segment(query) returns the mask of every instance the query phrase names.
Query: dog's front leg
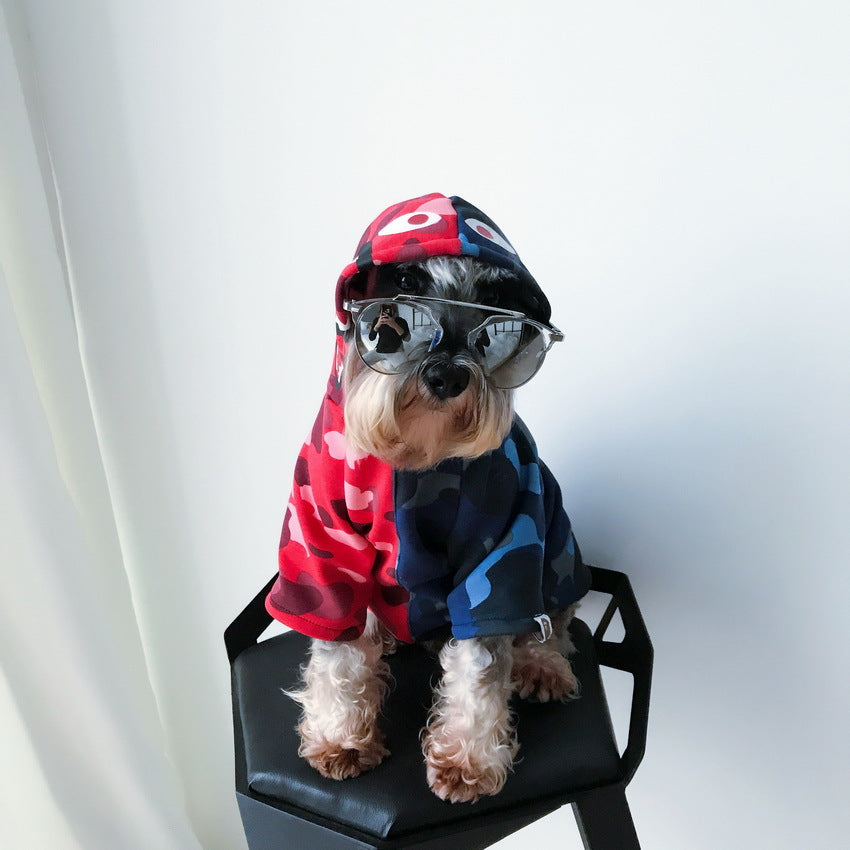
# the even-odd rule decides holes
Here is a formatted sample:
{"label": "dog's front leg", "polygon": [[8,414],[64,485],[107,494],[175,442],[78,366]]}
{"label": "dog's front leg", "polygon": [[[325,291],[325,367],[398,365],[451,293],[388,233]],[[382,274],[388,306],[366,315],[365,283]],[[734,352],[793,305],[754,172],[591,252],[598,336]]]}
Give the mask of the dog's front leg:
{"label": "dog's front leg", "polygon": [[331,642],[313,639],[309,661],[304,670],[302,688],[288,693],[301,704],[303,711],[298,727],[301,738],[299,754],[321,773],[329,778],[342,779],[355,776],[378,765],[388,753],[377,720],[387,689],[388,664],[381,658],[383,643],[379,628],[371,615],[366,630],[361,637],[349,642]]}
{"label": "dog's front leg", "polygon": [[438,796],[451,802],[476,801],[480,796],[496,794],[503,786],[518,748],[508,703],[511,692],[511,636],[500,636],[447,641],[440,653],[443,676],[436,693],[423,741],[428,783]]}
{"label": "dog's front leg", "polygon": [[532,697],[541,702],[562,701],[578,698],[580,687],[567,656],[576,652],[569,635],[568,627],[578,606],[572,606],[565,610],[553,613],[551,619],[553,630],[542,643],[536,634],[520,635],[513,641],[513,671],[512,676],[518,695],[523,698]]}

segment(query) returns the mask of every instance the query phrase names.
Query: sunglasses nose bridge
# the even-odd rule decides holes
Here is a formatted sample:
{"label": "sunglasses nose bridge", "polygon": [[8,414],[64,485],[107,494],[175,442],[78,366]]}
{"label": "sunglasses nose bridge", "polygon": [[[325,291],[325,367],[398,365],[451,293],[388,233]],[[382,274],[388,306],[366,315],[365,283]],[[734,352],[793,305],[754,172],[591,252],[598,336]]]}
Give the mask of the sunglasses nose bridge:
{"label": "sunglasses nose bridge", "polygon": [[466,349],[474,350],[474,337],[477,330],[485,320],[485,313],[469,306],[447,305],[441,305],[439,310],[432,310],[434,320],[437,331],[431,350],[439,349],[446,352],[457,353]]}

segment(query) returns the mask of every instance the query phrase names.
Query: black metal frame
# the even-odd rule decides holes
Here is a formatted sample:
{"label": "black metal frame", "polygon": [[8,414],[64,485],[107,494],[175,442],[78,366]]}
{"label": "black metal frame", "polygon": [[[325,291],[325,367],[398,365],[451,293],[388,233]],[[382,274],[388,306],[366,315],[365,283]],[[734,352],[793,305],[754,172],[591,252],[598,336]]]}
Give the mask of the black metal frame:
{"label": "black metal frame", "polygon": [[[624,786],[630,782],[644,756],[646,743],[653,658],[653,648],[628,577],[623,573],[591,566],[592,590],[612,595],[609,604],[594,632],[594,641],[600,665],[630,673],[633,677],[633,691],[627,744],[621,756],[621,764]],[[622,642],[610,642],[603,639],[613,617],[619,610],[626,634]]]}
{"label": "black metal frame", "polygon": [[[624,791],[644,756],[646,742],[653,656],[652,645],[628,577],[622,573],[591,566],[592,590],[612,596],[593,636],[600,665],[630,673],[634,679],[627,744],[620,758],[621,778],[617,783],[577,794],[567,794],[470,818],[463,824],[423,831],[413,836],[381,839],[252,791],[248,786],[241,717],[235,696],[233,702],[236,787],[237,797],[252,850],[276,847],[275,839],[287,833],[288,846],[307,846],[329,850],[416,848],[420,850],[442,850],[458,846],[458,833],[464,831],[463,847],[473,850],[485,847],[566,804],[571,803],[586,850],[640,850]],[[265,599],[277,576],[273,577],[225,630],[224,640],[231,665],[242,652],[255,644],[273,620],[265,607]],[[604,636],[617,610],[621,615],[626,635],[621,642],[605,641]]]}

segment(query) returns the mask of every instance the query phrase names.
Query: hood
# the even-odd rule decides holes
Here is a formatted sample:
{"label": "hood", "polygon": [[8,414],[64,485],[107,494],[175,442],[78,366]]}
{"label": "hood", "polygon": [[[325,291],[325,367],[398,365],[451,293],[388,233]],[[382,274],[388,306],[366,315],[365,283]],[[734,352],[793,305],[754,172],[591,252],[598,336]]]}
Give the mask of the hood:
{"label": "hood", "polygon": [[273,617],[304,634],[324,640],[351,640],[361,634],[370,608],[398,639],[407,642],[449,632],[459,639],[480,635],[546,632],[549,610],[568,607],[585,593],[590,583],[562,505],[560,487],[538,455],[533,439],[518,418],[500,447],[473,459],[449,458],[428,470],[394,470],[384,459],[355,450],[347,443],[341,380],[350,317],[343,307],[344,299],[362,297],[368,292],[370,273],[383,264],[417,261],[436,256],[469,256],[515,272],[498,286],[512,289],[506,296],[539,321],[549,321],[549,303],[502,231],[481,211],[459,198],[432,194],[391,206],[372,222],[359,243],[354,260],[343,269],[335,295],[338,316],[337,359],[314,426],[299,455],[280,540],[279,575],[267,597],[267,610]]}
{"label": "hood", "polygon": [[377,216],[366,229],[358,244],[353,260],[344,268],[337,282],[335,303],[338,329],[336,356],[329,391],[338,398],[341,372],[346,349],[346,334],[352,317],[343,307],[346,300],[364,297],[369,274],[376,266],[407,262],[415,262],[438,256],[467,256],[515,272],[517,281],[505,281],[504,286],[513,288],[509,300],[519,305],[532,318],[547,323],[552,315],[548,299],[521,260],[517,252],[498,225],[482,211],[460,197],[432,193],[394,204]]}

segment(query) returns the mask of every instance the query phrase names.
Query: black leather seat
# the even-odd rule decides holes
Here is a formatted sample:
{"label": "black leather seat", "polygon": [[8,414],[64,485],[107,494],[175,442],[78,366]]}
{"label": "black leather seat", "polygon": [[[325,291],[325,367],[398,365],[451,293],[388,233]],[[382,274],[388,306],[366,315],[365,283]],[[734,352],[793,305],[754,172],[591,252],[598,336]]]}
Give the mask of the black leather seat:
{"label": "black leather seat", "polygon": [[[515,701],[520,758],[501,793],[472,804],[449,804],[436,797],[427,786],[419,738],[432,699],[431,686],[439,679],[439,663],[420,646],[402,646],[389,660],[395,684],[385,704],[382,723],[391,755],[372,771],[342,782],[324,778],[297,755],[298,739],[295,730],[300,707],[282,692],[297,682],[310,640],[293,632],[253,644],[271,620],[261,607],[265,588],[225,633],[232,664],[238,800],[251,850],[374,848],[483,848],[567,802],[573,802],[586,847],[625,850],[639,847],[623,791],[643,754],[648,706],[651,646],[625,575],[592,568],[594,587],[615,594],[595,637],[581,620],[574,620],[571,633],[578,652],[572,663],[582,687],[581,698],[565,704],[539,704],[521,700]],[[618,752],[599,671],[608,654],[608,663],[636,674],[629,746],[622,757]],[[611,644],[600,639],[617,606],[621,611],[627,635],[623,644]]]}

